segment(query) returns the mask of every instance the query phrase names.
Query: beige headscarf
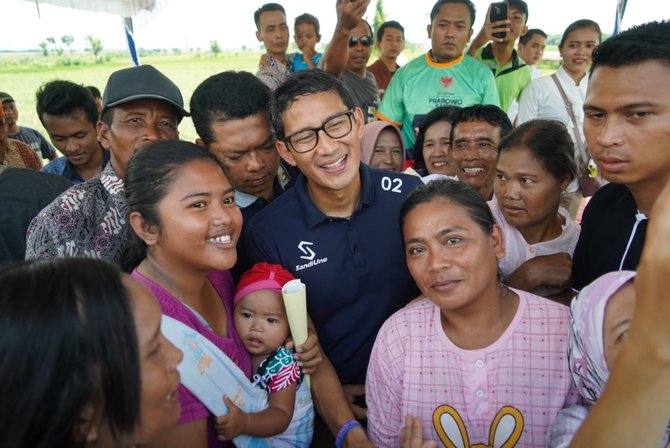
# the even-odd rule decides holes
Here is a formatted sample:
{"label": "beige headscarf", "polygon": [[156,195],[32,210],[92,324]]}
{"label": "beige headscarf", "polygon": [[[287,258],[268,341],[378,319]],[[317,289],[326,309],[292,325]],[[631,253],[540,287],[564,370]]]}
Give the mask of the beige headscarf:
{"label": "beige headscarf", "polygon": [[387,128],[392,128],[397,135],[403,147],[403,166],[405,161],[405,151],[401,132],[398,128],[389,122],[381,121],[376,121],[365,124],[364,131],[361,141],[361,159],[364,163],[369,165],[374,151],[374,147],[380,133]]}

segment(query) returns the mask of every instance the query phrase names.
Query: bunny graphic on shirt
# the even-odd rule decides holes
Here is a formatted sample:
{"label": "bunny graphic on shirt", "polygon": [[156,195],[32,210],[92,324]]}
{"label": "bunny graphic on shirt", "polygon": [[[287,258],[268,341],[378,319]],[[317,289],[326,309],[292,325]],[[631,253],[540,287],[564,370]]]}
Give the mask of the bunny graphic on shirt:
{"label": "bunny graphic on shirt", "polygon": [[488,444],[475,443],[471,445],[466,427],[461,416],[452,406],[442,405],[435,409],[433,413],[433,425],[444,446],[448,448],[510,448],[515,447],[520,438],[523,431],[524,421],[522,413],[516,408],[509,406],[502,407],[496,415],[491,425]]}

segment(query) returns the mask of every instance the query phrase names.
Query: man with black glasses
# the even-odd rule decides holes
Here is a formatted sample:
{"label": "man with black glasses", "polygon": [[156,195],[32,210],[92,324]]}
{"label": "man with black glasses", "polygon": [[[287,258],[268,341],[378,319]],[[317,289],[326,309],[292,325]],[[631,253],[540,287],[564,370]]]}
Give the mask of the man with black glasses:
{"label": "man with black glasses", "polygon": [[[341,82],[320,70],[295,72],[273,92],[270,106],[274,131],[278,140],[277,147],[282,158],[301,172],[294,186],[258,213],[250,222],[246,231],[245,245],[250,262],[264,261],[281,264],[306,284],[308,312],[313,321],[324,353],[332,363],[351,400],[364,406],[364,386],[368,360],[377,331],[388,317],[419,293],[407,269],[398,221],[399,209],[407,194],[422,182],[417,177],[370,168],[360,161],[360,144],[364,123],[363,114]],[[343,413],[333,416],[332,403],[323,403],[315,383],[313,389],[317,409],[334,434],[349,421]],[[353,414],[361,420],[365,417],[364,407],[352,406]]]}
{"label": "man with black glasses", "polygon": [[373,74],[366,69],[371,53],[374,40],[372,28],[362,17],[366,10],[370,0],[337,1],[337,15],[338,19],[332,39],[324,54],[323,61],[323,68],[332,75],[341,80],[352,95],[355,105],[361,108],[364,113],[365,122],[375,119],[375,114],[380,102],[379,89]]}

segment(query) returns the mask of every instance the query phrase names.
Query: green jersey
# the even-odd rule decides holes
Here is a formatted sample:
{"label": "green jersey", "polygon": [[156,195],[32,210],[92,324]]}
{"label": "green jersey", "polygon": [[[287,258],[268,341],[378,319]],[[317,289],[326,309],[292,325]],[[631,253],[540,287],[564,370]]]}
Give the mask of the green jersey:
{"label": "green jersey", "polygon": [[442,106],[453,106],[464,107],[477,104],[490,104],[499,106],[499,98],[492,72],[483,64],[470,56],[464,55],[451,62],[445,63],[432,62],[428,52],[397,70],[386,91],[378,112],[379,118],[401,126],[406,147],[411,149],[414,144],[416,132],[423,116],[435,108]]}

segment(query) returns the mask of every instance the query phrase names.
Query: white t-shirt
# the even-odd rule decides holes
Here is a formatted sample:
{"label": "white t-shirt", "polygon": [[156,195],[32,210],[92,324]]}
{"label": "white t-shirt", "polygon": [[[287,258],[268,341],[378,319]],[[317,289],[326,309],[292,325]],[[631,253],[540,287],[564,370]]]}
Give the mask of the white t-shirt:
{"label": "white t-shirt", "polygon": [[[525,262],[535,257],[565,252],[573,255],[581,230],[580,226],[572,220],[567,210],[560,208],[559,213],[565,220],[561,235],[554,239],[534,244],[529,244],[515,227],[506,222],[503,214],[498,205],[495,195],[492,200],[488,202],[490,208],[497,222],[503,230],[505,249],[505,256],[499,260],[499,266],[505,279]],[[558,292],[546,287],[539,287],[532,290],[534,294],[545,296]]]}
{"label": "white t-shirt", "polygon": [[[568,75],[562,65],[556,73],[560,83],[563,88],[570,103],[579,128],[575,129],[559,90],[550,75],[532,81],[525,90],[522,96],[517,117],[517,125],[533,119],[541,118],[561,121],[567,128],[575,144],[575,159],[579,160],[580,155],[577,143],[576,132],[580,134],[582,141],[584,141],[583,126],[584,117],[583,106],[587,89],[588,78],[584,77],[579,84],[575,84],[574,80]],[[566,190],[572,192],[578,190],[578,183],[575,179]]]}

